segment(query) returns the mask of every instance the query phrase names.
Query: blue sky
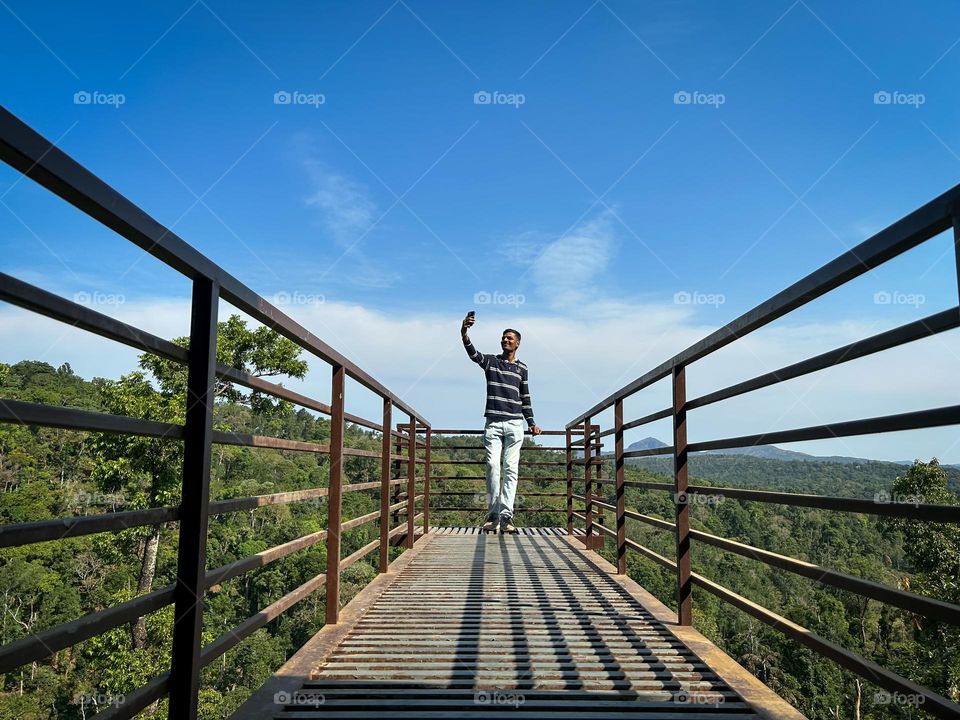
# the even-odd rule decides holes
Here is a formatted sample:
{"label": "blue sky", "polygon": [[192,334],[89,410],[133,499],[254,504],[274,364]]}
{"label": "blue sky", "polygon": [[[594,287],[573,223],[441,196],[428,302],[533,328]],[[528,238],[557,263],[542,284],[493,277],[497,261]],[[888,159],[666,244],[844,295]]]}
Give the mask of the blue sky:
{"label": "blue sky", "polygon": [[[960,68],[960,5],[948,2],[663,2],[384,2],[103,4],[91,7],[2,0],[0,50],[8,67],[3,101],[6,107],[223,266],[350,355],[440,424],[477,424],[481,385],[459,352],[456,325],[466,309],[478,309],[477,345],[492,353],[501,327],[524,322],[535,398],[540,376],[542,423],[558,427],[604,395],[959,182],[960,112],[954,81]],[[188,290],[184,279],[4,167],[0,174],[0,237],[5,271],[70,297],[79,292],[132,317],[164,335],[183,330],[173,319]],[[732,354],[729,369],[701,373],[704,391],[781,358],[776,351],[815,352],[957,303],[956,273],[946,237],[937,239],[759,335],[755,369]],[[934,387],[906,385],[898,402],[874,408],[877,392],[838,401],[832,388],[809,416],[786,412],[783,427],[955,402]],[[71,334],[52,349],[45,329],[40,337],[4,343],[3,361],[46,352],[52,362],[72,359],[87,374],[119,374],[118,355],[96,355]],[[960,456],[951,431],[934,431],[861,446],[805,445],[796,449],[900,458],[923,452]],[[959,358],[954,338],[944,338],[920,354],[946,372]],[[878,291],[904,301],[878,305]]]}

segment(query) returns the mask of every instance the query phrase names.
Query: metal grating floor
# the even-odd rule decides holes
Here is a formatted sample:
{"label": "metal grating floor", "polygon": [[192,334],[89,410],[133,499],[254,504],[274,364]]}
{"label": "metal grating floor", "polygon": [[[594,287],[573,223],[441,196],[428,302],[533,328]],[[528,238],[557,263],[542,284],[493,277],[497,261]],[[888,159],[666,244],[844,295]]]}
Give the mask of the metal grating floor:
{"label": "metal grating floor", "polygon": [[494,535],[468,528],[442,529],[368,609],[275,718],[517,718],[697,718],[719,716],[730,719],[758,717],[750,706],[630,594],[571,547],[561,528],[526,528],[518,535]]}

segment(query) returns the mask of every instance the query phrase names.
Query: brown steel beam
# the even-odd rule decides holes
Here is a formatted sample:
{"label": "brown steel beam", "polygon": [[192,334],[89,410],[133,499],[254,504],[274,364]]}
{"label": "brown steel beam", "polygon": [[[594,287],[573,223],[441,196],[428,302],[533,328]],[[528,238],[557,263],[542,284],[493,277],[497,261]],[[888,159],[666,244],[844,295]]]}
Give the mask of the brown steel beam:
{"label": "brown steel beam", "polygon": [[625,487],[624,436],[623,407],[623,398],[618,398],[614,405],[615,459],[616,527],[616,566],[618,574],[626,574],[626,545],[625,522]]}
{"label": "brown steel beam", "polygon": [[415,489],[416,475],[416,467],[415,463],[416,455],[416,419],[411,417],[408,430],[409,436],[408,444],[407,483],[407,501],[408,505],[407,510],[407,548],[412,548],[415,541],[415,534],[414,523],[415,517],[414,500],[416,493]]}
{"label": "brown steel beam", "polygon": [[386,573],[389,568],[389,517],[391,470],[391,451],[392,439],[389,431],[392,426],[392,401],[388,398],[383,398],[382,426],[385,430],[382,434],[382,440],[380,508],[380,546],[378,564],[379,573]]}
{"label": "brown steel beam", "polygon": [[687,442],[685,366],[679,365],[672,369],[673,405],[673,461],[675,516],[676,531],[677,585],[678,622],[682,625],[692,625],[692,587],[690,577],[691,570],[689,512],[687,489],[688,483],[688,449]]}
{"label": "brown steel beam", "polygon": [[331,379],[331,400],[332,410],[330,424],[327,536],[327,556],[325,618],[326,624],[337,624],[339,615],[339,603],[342,518],[342,495],[345,389],[345,367],[337,365],[332,368]]}
{"label": "brown steel beam", "polygon": [[203,620],[203,595],[205,591],[206,552],[213,429],[213,418],[219,289],[217,283],[204,277],[196,277],[193,286],[182,471],[182,493],[171,651],[169,718],[195,720],[197,716],[201,665],[200,660]]}

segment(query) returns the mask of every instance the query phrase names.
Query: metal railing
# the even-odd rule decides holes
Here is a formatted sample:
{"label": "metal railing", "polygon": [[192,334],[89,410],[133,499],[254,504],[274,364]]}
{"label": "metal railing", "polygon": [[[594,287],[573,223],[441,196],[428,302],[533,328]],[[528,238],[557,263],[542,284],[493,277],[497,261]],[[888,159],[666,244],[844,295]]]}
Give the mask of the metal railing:
{"label": "metal railing", "polygon": [[[190,279],[193,285],[188,349],[5,274],[0,274],[0,299],[136,349],[187,366],[187,407],[183,424],[158,422],[56,406],[0,399],[0,422],[162,438],[183,443],[182,494],[180,505],[0,526],[0,547],[12,547],[90,534],[180,522],[175,583],[0,647],[0,672],[7,672],[173,604],[174,610],[170,670],[125,697],[125,702],[98,713],[97,718],[128,718],[167,695],[171,719],[196,718],[201,670],[289,608],[323,587],[326,591],[325,623],[338,622],[341,572],[379,547],[379,571],[388,571],[390,545],[414,546],[417,521],[427,528],[429,508],[417,515],[416,506],[427,494],[416,495],[419,431],[430,432],[429,422],[383,385],[192,247],[4,109],[0,108],[0,159]],[[331,402],[327,404],[216,361],[218,303],[221,298],[331,366]],[[204,594],[213,586],[322,542],[327,546],[326,572],[315,576],[204,647],[201,638]],[[215,443],[321,454],[329,456],[328,487],[210,501],[211,450]],[[207,570],[207,532],[209,517],[274,505],[295,503],[327,498],[328,527],[215,569]],[[218,378],[330,416],[330,440],[326,444],[213,430],[214,386]],[[383,416],[378,423],[345,412],[344,386],[347,376],[382,398]],[[346,521],[341,517],[342,493],[380,491],[380,510]],[[345,483],[343,461],[350,456],[377,458],[381,463],[380,482]],[[341,533],[380,520],[380,536],[347,557],[341,558]],[[382,452],[344,446],[346,422],[382,432]],[[410,417],[392,431],[394,409]]]}
{"label": "metal railing", "polygon": [[[563,437],[565,445],[553,447],[538,444],[522,444],[515,510],[517,516],[533,516],[524,518],[524,525],[539,526],[538,516],[549,514],[566,514],[572,507],[572,486],[570,482],[570,450],[565,438],[570,434],[567,430],[543,430],[537,438]],[[439,491],[427,490],[428,502],[424,505],[432,512],[457,512],[480,513],[488,509],[485,496],[485,474],[473,475],[430,475],[428,459],[427,473],[431,484],[438,483]],[[435,443],[436,439],[445,436],[468,436],[483,435],[483,429],[432,429],[427,432],[428,458],[433,454],[433,464],[472,465],[485,466],[485,459],[476,459],[482,456],[484,448],[482,444],[451,444]],[[553,492],[523,491],[523,484],[530,482],[554,482],[567,484],[565,492]],[[468,492],[444,490],[445,484],[454,481],[458,483],[465,481],[477,483],[484,487],[483,491]],[[564,474],[556,476],[532,475],[522,475],[523,468],[542,467],[562,469]],[[443,504],[445,499],[471,497],[482,504],[470,505]],[[524,454],[533,452],[563,458],[546,460],[523,460]],[[474,453],[470,459],[459,458],[437,457],[437,452],[445,455],[451,452],[461,452]],[[546,505],[530,506],[525,503],[524,498],[545,498]],[[553,506],[548,498],[565,498],[565,506]],[[436,506],[429,506],[429,498],[437,498],[441,504]],[[528,431],[526,436],[533,437]]]}
{"label": "metal railing", "polygon": [[[691,570],[691,544],[695,540],[852,593],[948,623],[960,624],[960,607],[690,528],[689,503],[691,496],[702,495],[943,523],[960,523],[960,506],[890,502],[878,503],[866,500],[782,492],[688,485],[688,457],[691,452],[833,438],[960,424],[960,405],[693,443],[688,442],[687,411],[702,407],[960,327],[960,307],[955,307],[695,398],[686,398],[686,372],[689,365],[953,227],[960,287],[960,186],[948,191],[620,389],[567,424],[567,431],[585,436],[577,441],[568,435],[568,448],[584,447],[584,459],[567,462],[585,465],[585,494],[573,497],[586,505],[583,514],[568,510],[568,529],[574,520],[584,524],[588,543],[595,533],[615,538],[617,572],[626,572],[626,550],[635,551],[676,575],[678,622],[692,625],[692,587],[696,585],[884,689],[924,697],[922,709],[944,719],[960,717],[960,705],[822,637],[776,613]],[[623,400],[667,377],[672,381],[672,406],[624,423]],[[625,486],[673,493],[674,523],[625,509]],[[624,460],[658,455],[670,456],[673,466],[673,483],[625,481]],[[632,451],[624,451],[624,432],[658,420],[672,419],[672,446]],[[627,518],[673,534],[676,555],[673,561],[626,537]],[[616,513],[616,527],[608,527],[593,521],[595,506]],[[613,426],[599,433],[591,421],[613,407]],[[598,478],[602,462],[613,459],[615,471],[612,481]],[[614,435],[614,453],[601,454],[599,439]],[[613,488],[614,505],[596,499],[611,494],[594,491],[596,486]],[[592,464],[599,469],[596,478],[588,471]]]}
{"label": "metal railing", "polygon": [[[96,717],[126,718],[168,695],[170,718],[196,718],[200,670],[311,593],[326,588],[326,623],[338,622],[340,572],[379,548],[379,572],[389,569],[389,548],[395,544],[413,547],[419,522],[426,533],[432,512],[447,511],[444,499],[462,494],[442,490],[444,480],[483,480],[431,474],[431,467],[447,461],[434,453],[462,448],[433,442],[436,436],[479,434],[479,430],[438,430],[380,383],[178,237],[5,110],[0,107],[0,159],[189,278],[193,284],[189,349],[1,273],[0,299],[136,349],[188,367],[188,407],[183,425],[10,400],[0,400],[0,422],[165,438],[183,443],[183,492],[180,505],[0,526],[0,548],[173,522],[180,522],[176,583],[0,647],[0,673],[11,670],[173,604],[174,620],[170,669]],[[606,398],[561,429],[543,433],[565,438],[562,448],[524,447],[563,454],[562,460],[520,462],[564,468],[561,477],[541,478],[566,482],[566,492],[528,495],[565,498],[565,507],[520,508],[520,512],[565,512],[568,533],[581,522],[587,547],[598,547],[606,535],[615,539],[617,570],[625,573],[627,550],[635,551],[676,574],[679,623],[692,623],[692,586],[697,585],[887,690],[923,694],[925,710],[941,717],[956,717],[960,706],[841,647],[691,570],[690,547],[693,539],[841,589],[943,621],[960,624],[960,607],[689,528],[689,496],[698,494],[936,522],[960,522],[958,506],[890,503],[779,492],[688,485],[687,459],[690,452],[960,424],[960,405],[697,443],[687,442],[687,411],[960,327],[960,307],[950,309],[691,400],[686,397],[687,366],[951,227],[960,240],[960,189],[956,187]],[[215,361],[218,301],[225,300],[331,366],[331,402],[327,404]],[[322,542],[327,546],[327,569],[205,646],[201,645],[202,599],[208,588]],[[328,487],[210,501],[210,449],[217,443],[329,455]],[[209,516],[323,498],[328,502],[328,527],[210,571],[206,569],[206,539]],[[330,416],[330,440],[327,444],[214,431],[212,391],[218,378]],[[628,422],[623,421],[624,399],[669,376],[672,382],[673,406]],[[663,448],[625,452],[623,432],[667,417],[673,421],[673,445]],[[625,487],[674,493],[674,523],[626,509]],[[673,460],[673,484],[625,481],[625,459],[666,454]],[[383,417],[377,422],[346,413],[344,386],[347,376],[382,398]],[[677,556],[673,561],[625,537],[628,518],[673,534]],[[341,518],[342,493],[380,491],[380,509],[348,521]],[[361,483],[343,482],[343,460],[350,456],[380,459],[381,480]],[[379,519],[380,537],[342,559],[340,534]],[[343,445],[347,421],[383,433],[380,453]],[[596,416],[613,407],[614,426],[602,431]],[[614,434],[614,453],[602,454],[603,438]],[[614,477],[603,478],[603,461],[613,459]],[[582,465],[583,496],[573,492]],[[604,510],[616,516],[614,528],[603,523]],[[605,502],[604,487],[614,488],[614,504]],[[394,408],[408,417],[408,422],[395,422]],[[479,511],[487,508],[454,506],[451,510]],[[441,483],[441,491],[431,494],[431,481]],[[574,512],[574,502],[583,503],[583,512]]]}

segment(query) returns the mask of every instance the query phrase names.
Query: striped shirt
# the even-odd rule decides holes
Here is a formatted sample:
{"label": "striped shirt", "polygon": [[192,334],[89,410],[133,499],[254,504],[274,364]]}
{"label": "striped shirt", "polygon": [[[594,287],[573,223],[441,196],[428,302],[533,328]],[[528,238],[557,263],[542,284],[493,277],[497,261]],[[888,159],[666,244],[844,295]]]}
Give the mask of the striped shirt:
{"label": "striped shirt", "polygon": [[475,348],[467,335],[463,335],[462,339],[468,357],[484,369],[486,378],[486,403],[484,417],[496,420],[503,420],[525,418],[531,429],[535,424],[528,384],[528,367],[520,361],[510,362],[501,355],[480,354]]}

